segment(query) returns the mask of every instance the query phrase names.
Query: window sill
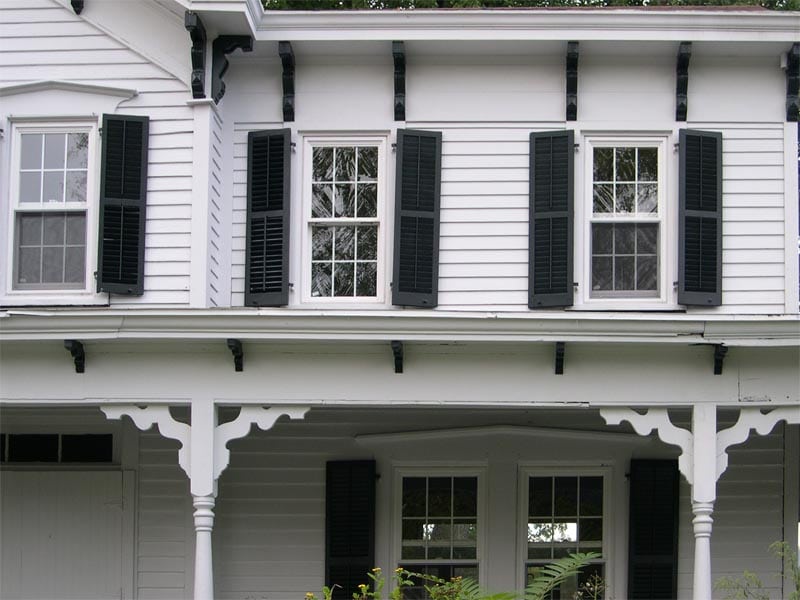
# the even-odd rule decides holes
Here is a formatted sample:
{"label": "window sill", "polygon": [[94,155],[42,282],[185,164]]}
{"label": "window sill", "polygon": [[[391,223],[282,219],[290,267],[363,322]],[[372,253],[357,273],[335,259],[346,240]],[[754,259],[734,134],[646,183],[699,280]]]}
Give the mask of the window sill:
{"label": "window sill", "polygon": [[32,290],[23,292],[13,292],[0,296],[0,306],[6,307],[31,306],[105,306],[109,304],[108,295],[82,291],[72,291],[62,290],[44,291]]}

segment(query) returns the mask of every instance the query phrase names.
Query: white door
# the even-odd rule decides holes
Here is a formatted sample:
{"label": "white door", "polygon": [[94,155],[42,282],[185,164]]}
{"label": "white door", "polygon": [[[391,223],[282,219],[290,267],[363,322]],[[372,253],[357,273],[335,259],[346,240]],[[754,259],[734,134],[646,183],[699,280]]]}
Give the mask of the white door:
{"label": "white door", "polygon": [[130,550],[123,547],[127,512],[132,510],[132,502],[124,502],[123,473],[106,471],[87,472],[71,471],[0,471],[0,596],[3,600],[22,599],[53,600],[86,599],[119,599],[128,587],[123,581],[131,569],[123,563],[130,554]]}

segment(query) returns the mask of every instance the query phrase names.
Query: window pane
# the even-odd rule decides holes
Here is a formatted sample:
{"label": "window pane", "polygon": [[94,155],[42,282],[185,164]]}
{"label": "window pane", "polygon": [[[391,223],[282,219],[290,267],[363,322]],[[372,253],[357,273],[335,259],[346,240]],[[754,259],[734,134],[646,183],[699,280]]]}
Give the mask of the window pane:
{"label": "window pane", "polygon": [[41,282],[41,247],[30,247],[28,248],[20,248],[19,253],[17,282],[23,284],[33,284]]}
{"label": "window pane", "polygon": [[341,218],[339,217],[351,218],[355,216],[354,210],[355,190],[355,185],[351,184],[335,184],[334,217]]}
{"label": "window pane", "polygon": [[570,520],[556,520],[553,525],[553,538],[555,542],[577,542],[578,538],[578,524],[576,520],[572,519]]}
{"label": "window pane", "polygon": [[333,185],[328,185],[313,184],[312,187],[312,218],[330,218],[332,215],[332,205]]}
{"label": "window pane", "polygon": [[25,134],[21,136],[21,144],[20,169],[41,169],[42,165],[42,144],[43,138],[42,134]]}
{"label": "window pane", "polygon": [[556,516],[572,516],[577,514],[577,477],[556,477],[554,483],[554,509],[553,514]]}
{"label": "window pane", "polygon": [[434,547],[428,547],[427,558],[430,559],[448,559],[452,558],[451,553],[451,546],[436,546]]}
{"label": "window pane", "polygon": [[372,297],[376,296],[376,279],[377,271],[375,263],[371,263],[358,262],[356,265],[356,274],[357,284],[356,295],[361,296]]}
{"label": "window pane", "polygon": [[657,181],[658,177],[658,164],[657,157],[658,153],[657,148],[638,148],[638,181]]}
{"label": "window pane", "polygon": [[635,184],[616,184],[616,200],[615,211],[618,213],[630,213],[634,212],[636,207],[635,200],[636,187]]}
{"label": "window pane", "polygon": [[49,203],[56,202],[61,203],[64,199],[64,171],[58,172],[45,172],[43,176],[43,202]]}
{"label": "window pane", "polygon": [[657,193],[657,184],[640,184],[637,186],[638,192],[638,205],[637,210],[641,213],[653,213],[657,212],[657,206],[658,202]]}
{"label": "window pane", "polygon": [[547,521],[545,522],[532,522],[528,523],[527,532],[527,541],[530,543],[548,543],[552,542],[554,535],[554,527],[552,521]]}
{"label": "window pane", "polygon": [[323,147],[315,147],[313,150],[313,181],[328,182],[333,181],[333,148]]}
{"label": "window pane", "polygon": [[377,260],[377,226],[362,226],[356,228],[357,234],[357,258],[360,260]]}
{"label": "window pane", "polygon": [[402,540],[424,540],[425,525],[425,521],[420,519],[403,519],[402,526]]}
{"label": "window pane", "polygon": [[404,517],[409,516],[426,516],[426,478],[422,477],[405,477],[403,480],[403,499],[402,514]]}
{"label": "window pane", "polygon": [[614,148],[594,148],[594,169],[593,180],[599,182],[609,182],[613,181],[613,164]]}
{"label": "window pane", "polygon": [[44,141],[45,146],[44,151],[44,169],[64,169],[65,165],[65,150],[66,134],[58,133],[60,134],[45,134]]}
{"label": "window pane", "polygon": [[42,283],[62,283],[64,270],[64,247],[51,247],[47,246],[42,249]]}
{"label": "window pane", "polygon": [[635,181],[635,148],[616,148],[616,181],[623,182]]}
{"label": "window pane", "polygon": [[634,254],[635,250],[636,234],[636,225],[616,225],[614,228],[614,249],[616,254]]}
{"label": "window pane", "polygon": [[447,541],[451,540],[453,534],[449,518],[444,520],[432,520],[426,524],[426,532],[425,539],[436,542]]}
{"label": "window pane", "polygon": [[85,247],[80,246],[74,247],[65,247],[65,274],[64,278],[65,282],[70,283],[83,284],[85,280]]}
{"label": "window pane", "polygon": [[40,245],[42,240],[42,218],[41,214],[18,214],[18,243],[22,246]]}
{"label": "window pane", "polygon": [[602,518],[581,518],[579,521],[578,539],[582,542],[591,541],[602,541]]}
{"label": "window pane", "polygon": [[453,529],[453,540],[455,541],[468,542],[477,540],[477,524],[475,521],[465,520],[454,520]]}
{"label": "window pane", "polygon": [[377,216],[377,184],[361,184],[357,186],[358,200],[357,216],[361,218],[373,218]]}
{"label": "window pane", "polygon": [[72,133],[68,134],[67,145],[67,168],[86,168],[88,161],[88,135],[85,133]]}
{"label": "window pane", "polygon": [[602,477],[580,477],[580,515],[585,516],[597,516],[602,515],[603,499],[603,481]]}
{"label": "window pane", "polygon": [[528,552],[528,559],[552,559],[552,548],[549,546],[536,546],[534,547],[529,547]]}
{"label": "window pane", "polygon": [[355,257],[355,227],[335,227],[335,260],[353,260]]}
{"label": "window pane", "polygon": [[333,227],[312,227],[312,260],[331,260],[333,256]]}
{"label": "window pane", "polygon": [[644,224],[636,226],[637,232],[637,254],[657,254],[658,232],[658,224]]}
{"label": "window pane", "polygon": [[355,181],[355,148],[351,147],[341,147],[335,149],[335,159],[336,181]]}
{"label": "window pane", "polygon": [[403,546],[401,558],[404,559],[425,559],[425,546]]}
{"label": "window pane", "polygon": [[609,290],[613,289],[613,257],[596,257],[592,258],[592,289],[598,291]]}
{"label": "window pane", "polygon": [[453,559],[477,559],[477,549],[473,545],[468,547],[453,547]]}
{"label": "window pane", "polygon": [[358,147],[358,181],[377,181],[377,171],[378,149],[377,147]]}
{"label": "window pane", "polygon": [[605,254],[612,254],[613,250],[613,237],[614,225],[601,225],[597,224],[592,226],[592,252],[594,255]]}
{"label": "window pane", "polygon": [[58,434],[11,434],[8,441],[9,447],[9,461],[16,462],[58,462]]}
{"label": "window pane", "polygon": [[614,209],[614,186],[611,184],[595,184],[593,187],[593,213],[611,213]]}
{"label": "window pane", "polygon": [[454,492],[453,507],[453,516],[477,516],[477,479],[474,477],[456,477],[453,481]]}
{"label": "window pane", "polygon": [[331,296],[331,263],[314,263],[312,266],[312,287],[311,294],[315,297],[327,297]]}
{"label": "window pane", "polygon": [[637,259],[637,290],[657,290],[657,257],[639,256]]}
{"label": "window pane", "polygon": [[66,215],[62,213],[44,214],[43,241],[43,245],[59,245],[63,246],[65,241],[65,235]]}
{"label": "window pane", "polygon": [[86,196],[87,176],[86,172],[67,172],[66,177],[66,202],[86,202]]}
{"label": "window pane", "polygon": [[41,202],[41,172],[24,172],[20,174],[20,185],[19,200],[21,203],[28,202],[32,202],[36,203]]}
{"label": "window pane", "polygon": [[614,260],[614,290],[635,290],[636,269],[635,268],[635,257],[631,256],[617,256]]}
{"label": "window pane", "polygon": [[433,477],[428,480],[429,489],[428,504],[428,516],[451,516],[451,496],[452,498],[451,486],[452,480],[448,477]]}
{"label": "window pane", "polygon": [[85,223],[86,219],[85,214],[79,213],[81,214],[68,213],[66,217],[66,243],[72,245],[85,245],[86,234],[86,228]]}
{"label": "window pane", "polygon": [[354,263],[335,263],[334,280],[334,296],[354,296]]}
{"label": "window pane", "polygon": [[552,477],[531,477],[529,480],[529,516],[548,516],[552,515]]}

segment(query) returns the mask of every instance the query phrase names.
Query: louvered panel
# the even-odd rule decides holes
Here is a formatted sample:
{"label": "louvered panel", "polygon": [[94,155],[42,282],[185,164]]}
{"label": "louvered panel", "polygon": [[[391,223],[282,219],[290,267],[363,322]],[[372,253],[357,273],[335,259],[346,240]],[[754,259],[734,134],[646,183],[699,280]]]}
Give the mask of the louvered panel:
{"label": "louvered panel", "polygon": [[288,272],[290,189],[289,150],[290,130],[272,130],[268,131],[249,132],[248,141],[248,193],[245,304],[251,306],[281,306],[288,303]]}
{"label": "louvered panel", "polygon": [[721,175],[722,137],[719,133],[700,131],[682,130],[680,136],[680,163],[681,169],[679,245],[679,302],[688,305],[717,306],[721,304],[722,220],[722,179]]}
{"label": "louvered panel", "polygon": [[531,133],[530,142],[530,187],[529,210],[530,217],[529,238],[529,308],[568,306],[572,304],[572,269],[573,183],[573,132],[569,131]]}
{"label": "louvered panel", "polygon": [[393,303],[406,306],[433,307],[437,304],[438,281],[439,221],[439,201],[441,158],[441,133],[399,129],[398,134],[397,184],[395,226],[395,245],[393,283]]}
{"label": "louvered panel", "polygon": [[149,120],[145,117],[113,115],[104,115],[101,184],[100,242],[98,256],[98,291],[134,295],[142,295],[144,288],[144,258],[148,136]]}

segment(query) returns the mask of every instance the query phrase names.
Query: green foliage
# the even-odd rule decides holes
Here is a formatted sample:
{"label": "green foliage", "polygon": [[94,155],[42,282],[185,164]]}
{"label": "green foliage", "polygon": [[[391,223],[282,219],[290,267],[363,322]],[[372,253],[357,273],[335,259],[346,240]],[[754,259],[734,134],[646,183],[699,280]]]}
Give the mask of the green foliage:
{"label": "green foliage", "polygon": [[776,556],[782,559],[784,568],[784,577],[788,579],[794,585],[794,590],[790,592],[788,600],[800,600],[800,565],[797,554],[784,540],[770,545],[770,551]]}
{"label": "green foliage", "polygon": [[[715,589],[724,593],[724,600],[769,600],[769,594],[764,589],[763,582],[755,573],[745,570],[741,576],[731,577],[722,577],[715,582]],[[788,600],[800,600],[800,567],[797,554],[784,540],[770,545],[769,549],[772,554],[782,559],[784,576],[793,584],[795,590],[790,592]]]}
{"label": "green foliage", "polygon": [[553,562],[543,567],[540,572],[526,589],[524,596],[524,600],[545,600],[553,591],[570,578],[576,575],[593,560],[600,557],[600,554],[593,552],[587,553],[574,553]]}
{"label": "green foliage", "polygon": [[267,10],[364,10],[450,8],[501,8],[505,7],[518,8],[567,7],[592,7],[661,6],[760,6],[772,10],[800,10],[800,0],[261,0]]}

